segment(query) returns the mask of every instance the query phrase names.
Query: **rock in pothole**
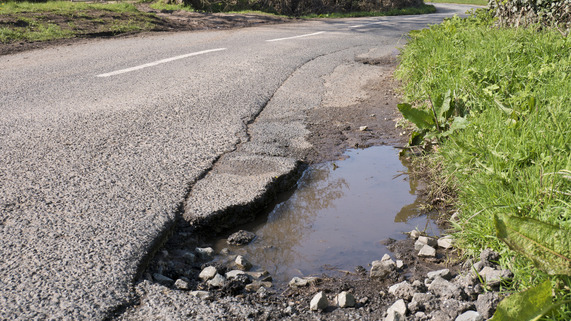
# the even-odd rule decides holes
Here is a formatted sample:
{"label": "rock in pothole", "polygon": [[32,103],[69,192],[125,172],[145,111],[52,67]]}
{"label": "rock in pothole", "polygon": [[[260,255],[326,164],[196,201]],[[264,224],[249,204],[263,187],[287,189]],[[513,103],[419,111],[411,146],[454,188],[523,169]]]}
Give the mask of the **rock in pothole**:
{"label": "rock in pothole", "polygon": [[245,245],[251,242],[252,241],[256,238],[256,234],[248,231],[242,230],[239,231],[230,235],[227,240],[227,243],[233,245]]}

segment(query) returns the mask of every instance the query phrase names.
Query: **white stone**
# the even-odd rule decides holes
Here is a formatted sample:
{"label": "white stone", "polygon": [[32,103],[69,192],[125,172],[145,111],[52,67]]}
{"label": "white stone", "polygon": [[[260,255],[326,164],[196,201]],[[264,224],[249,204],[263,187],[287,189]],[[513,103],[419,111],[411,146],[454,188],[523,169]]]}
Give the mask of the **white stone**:
{"label": "white stone", "polygon": [[396,263],[395,263],[391,260],[388,260],[384,261],[374,261],[370,264],[372,265],[370,272],[370,277],[373,278],[383,279],[396,269]]}
{"label": "white stone", "polygon": [[416,230],[412,230],[409,234],[410,238],[414,239],[418,239],[419,235],[420,237],[421,235],[420,231]]}
{"label": "white stone", "polygon": [[424,236],[419,236],[418,239],[421,243],[426,244],[432,247],[438,246],[437,245],[437,241],[435,238]]}
{"label": "white stone", "polygon": [[424,245],[420,250],[418,254],[418,256],[423,257],[435,257],[436,255],[436,250],[432,247],[428,245]]}
{"label": "white stone", "polygon": [[176,288],[182,290],[189,290],[190,288],[189,282],[187,280],[181,279],[177,279],[174,285],[175,285]]}
{"label": "white stone", "polygon": [[356,302],[354,297],[351,293],[344,291],[337,295],[337,304],[340,308],[353,307],[354,307]]}
{"label": "white stone", "polygon": [[427,245],[423,243],[418,240],[416,240],[414,246],[415,250],[418,251],[425,245]]}
{"label": "white stone", "polygon": [[439,270],[430,272],[427,273],[427,277],[430,279],[434,279],[438,276],[446,280],[450,280],[452,278],[452,274],[451,274],[449,269],[443,269]]}
{"label": "white stone", "polygon": [[407,310],[406,304],[403,299],[401,299],[397,301],[387,310],[387,316],[384,321],[397,320],[405,320],[405,317]]}
{"label": "white stone", "polygon": [[213,287],[219,288],[224,286],[226,282],[226,278],[223,276],[219,274],[216,274],[213,278],[208,281],[207,280],[207,284]]}
{"label": "white stone", "polygon": [[200,298],[204,300],[212,298],[210,292],[206,291],[192,291],[188,293],[191,295]]}
{"label": "white stone", "polygon": [[396,260],[396,268],[399,269],[403,268],[404,264],[405,263],[401,260]]}
{"label": "white stone", "polygon": [[214,255],[214,251],[211,247],[208,247],[204,248],[195,248],[195,252],[198,256],[200,258],[204,260],[210,260]]}
{"label": "white stone", "polygon": [[360,126],[359,129],[361,131],[367,131],[368,130],[368,126]]}
{"label": "white stone", "polygon": [[260,279],[269,275],[269,272],[264,270],[265,271],[257,271],[255,272],[249,271],[243,272],[246,274],[256,279]]}
{"label": "white stone", "polygon": [[453,239],[447,238],[440,238],[442,239],[438,239],[437,244],[438,242],[438,246],[445,249],[449,249],[453,247]]}
{"label": "white stone", "polygon": [[329,304],[327,299],[323,291],[321,291],[314,296],[310,303],[310,309],[314,311],[321,310],[323,310],[328,307]]}
{"label": "white stone", "polygon": [[239,275],[245,274],[245,272],[241,270],[233,270],[226,273],[225,276],[228,279],[232,279],[238,276]]}
{"label": "white stone", "polygon": [[381,259],[381,261],[386,261],[391,260],[391,259],[390,255],[386,254],[385,253]]}
{"label": "white stone", "polygon": [[469,310],[458,316],[455,320],[456,321],[482,321],[485,319],[476,311]]}
{"label": "white stone", "polygon": [[241,255],[238,255],[236,258],[235,262],[237,266],[239,269],[247,271],[251,269],[252,268],[252,264]]}
{"label": "white stone", "polygon": [[206,281],[211,279],[214,278],[217,273],[217,271],[215,267],[213,266],[209,266],[205,268],[200,272],[199,277],[201,280]]}

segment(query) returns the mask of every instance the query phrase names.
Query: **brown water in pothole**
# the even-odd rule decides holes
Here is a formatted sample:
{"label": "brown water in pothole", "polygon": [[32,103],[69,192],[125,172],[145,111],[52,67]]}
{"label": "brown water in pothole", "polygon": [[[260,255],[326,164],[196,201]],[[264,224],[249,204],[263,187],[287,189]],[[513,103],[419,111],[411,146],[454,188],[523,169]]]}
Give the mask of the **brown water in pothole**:
{"label": "brown water in pothole", "polygon": [[215,242],[216,252],[228,247],[232,253],[243,255],[259,269],[266,269],[277,283],[289,281],[293,276],[306,276],[354,270],[356,266],[366,266],[374,260],[379,260],[388,251],[383,241],[389,238],[397,240],[405,238],[404,232],[414,229],[425,230],[432,235],[439,235],[440,231],[433,219],[420,213],[418,209],[420,203],[415,192],[417,185],[406,173],[408,169],[399,158],[397,149],[387,146],[377,146],[366,149],[350,150],[345,153],[346,159],[338,161],[313,165],[306,171],[298,183],[298,188],[288,199],[278,204],[268,215],[249,225],[238,227],[258,234],[257,238],[246,246],[229,246],[223,238]]}

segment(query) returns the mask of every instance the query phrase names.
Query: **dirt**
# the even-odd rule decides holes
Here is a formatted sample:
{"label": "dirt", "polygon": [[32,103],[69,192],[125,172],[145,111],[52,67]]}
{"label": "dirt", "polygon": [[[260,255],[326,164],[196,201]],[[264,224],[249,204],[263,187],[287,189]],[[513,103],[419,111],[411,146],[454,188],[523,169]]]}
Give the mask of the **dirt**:
{"label": "dirt", "polygon": [[[412,239],[397,241],[390,239],[384,241],[395,258],[402,260],[405,264],[403,270],[399,271],[398,276],[381,281],[370,279],[368,273],[369,267],[356,266],[354,271],[334,271],[329,275],[322,275],[316,283],[307,287],[287,288],[282,292],[278,292],[263,299],[255,294],[246,295],[245,301],[263,305],[275,305],[280,310],[289,305],[297,308],[297,315],[290,318],[297,320],[382,320],[388,307],[394,303],[395,298],[386,294],[390,285],[406,280],[411,282],[424,279],[427,272],[447,268],[454,273],[458,271],[463,262],[459,260],[456,252],[437,249],[437,258],[419,258]],[[350,108],[322,108],[311,111],[308,129],[312,132],[308,138],[315,148],[304,160],[310,164],[339,159],[347,148],[364,148],[377,145],[405,146],[408,138],[407,130],[396,126],[401,117],[396,105],[402,101],[398,91],[399,83],[393,77],[393,72],[397,65],[395,57],[376,61],[362,61],[366,63],[381,65],[384,71],[376,82],[368,84],[367,89],[369,98]],[[343,309],[334,307],[331,303],[334,297],[342,291],[350,291],[358,301],[355,308]],[[309,304],[314,295],[322,290],[328,297],[330,304],[329,308],[321,312],[309,311]],[[265,314],[255,319],[268,320],[281,320],[285,316],[277,312],[274,316]],[[367,130],[361,131],[360,126],[367,126]]]}
{"label": "dirt", "polygon": [[[407,280],[411,283],[416,280],[423,281],[428,272],[448,268],[453,273],[459,272],[462,262],[455,251],[438,248],[436,258],[418,258],[413,239],[397,241],[388,238],[384,243],[392,253],[392,258],[404,261],[404,267],[385,280],[374,280],[369,277],[370,266],[355,266],[352,271],[331,270],[331,273],[321,275],[316,282],[304,287],[289,287],[283,284],[275,284],[265,295],[243,291],[243,286],[232,283],[221,290],[211,290],[214,301],[230,296],[238,298],[241,304],[255,308],[264,307],[254,320],[383,320],[386,309],[397,300],[388,294],[388,286]],[[347,148],[364,148],[376,145],[405,146],[408,138],[407,130],[396,125],[401,118],[396,105],[402,100],[398,93],[399,82],[393,79],[393,72],[397,65],[396,58],[361,62],[380,65],[383,71],[378,79],[367,85],[367,98],[350,108],[342,107],[317,108],[309,112],[308,128],[311,132],[308,139],[316,148],[306,155],[304,161],[308,163],[316,163],[340,159]],[[357,301],[356,307],[340,309],[333,304],[334,297],[342,291],[347,291],[353,294]],[[321,290],[325,293],[330,303],[328,308],[323,311],[311,311],[309,307],[311,299]],[[189,238],[168,240],[175,248],[184,242],[189,242]],[[226,263],[219,262],[215,264],[221,273],[231,268]],[[193,281],[196,289],[209,290],[207,285]],[[190,246],[209,246],[198,239]],[[205,265],[195,267],[195,276],[211,261]],[[189,231],[179,235],[192,235],[194,231]],[[367,130],[360,130],[360,126],[367,126]],[[149,271],[153,271],[152,263]],[[234,319],[229,316],[228,320]],[[288,313],[283,312],[289,309]]]}
{"label": "dirt", "polygon": [[29,21],[34,20],[40,23],[50,23],[58,26],[63,30],[70,30],[74,32],[75,36],[71,38],[35,42],[21,41],[9,43],[1,43],[0,48],[0,56],[29,50],[40,49],[89,41],[90,39],[112,37],[131,37],[146,34],[138,31],[124,31],[114,30],[112,26],[124,23],[135,24],[147,28],[144,24],[152,24],[153,28],[147,29],[151,32],[167,32],[194,31],[218,29],[218,30],[240,28],[264,24],[274,24],[295,21],[295,19],[291,18],[260,14],[235,14],[180,11],[160,11],[150,8],[148,4],[137,4],[138,10],[145,13],[151,13],[155,16],[150,16],[139,13],[121,13],[99,10],[85,10],[73,15],[60,15],[46,12],[44,13],[24,12],[16,14],[0,14],[0,27],[25,28],[29,26]]}

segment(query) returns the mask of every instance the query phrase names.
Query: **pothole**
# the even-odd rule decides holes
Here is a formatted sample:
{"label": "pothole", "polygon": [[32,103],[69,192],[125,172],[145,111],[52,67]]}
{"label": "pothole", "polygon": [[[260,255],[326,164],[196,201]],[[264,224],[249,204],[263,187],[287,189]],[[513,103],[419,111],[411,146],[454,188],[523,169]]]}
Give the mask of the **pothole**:
{"label": "pothole", "polygon": [[[316,276],[324,274],[332,276],[354,270],[359,266],[364,266],[390,252],[387,248],[391,241],[407,238],[402,232],[418,229],[433,235],[439,235],[440,231],[433,217],[421,213],[418,208],[420,203],[416,194],[417,183],[407,175],[408,167],[398,156],[399,150],[389,146],[377,146],[365,149],[353,149],[346,152],[343,160],[312,165],[305,171],[294,192],[287,194],[268,212],[249,224],[238,226],[216,238],[204,237],[192,227],[178,227],[177,232],[152,261],[145,276],[148,280],[173,286],[175,280],[186,280],[186,290],[211,290],[216,287],[201,281],[199,275],[206,266],[215,266],[221,277],[231,270],[246,269],[257,273],[249,273],[250,281],[265,282],[280,288],[295,276]],[[245,245],[228,245],[227,237],[238,230],[246,230],[256,234],[256,238]],[[235,264],[237,256],[245,258],[254,266],[245,268]],[[228,288],[227,283],[217,287],[223,291],[237,292],[243,289]]]}
{"label": "pothole", "polygon": [[253,263],[255,269],[268,271],[276,284],[282,284],[297,276],[321,275],[354,270],[356,266],[365,266],[388,252],[386,239],[398,240],[407,237],[402,233],[413,229],[426,230],[432,235],[439,235],[440,231],[434,220],[419,212],[416,191],[416,181],[409,179],[407,166],[399,159],[398,150],[389,146],[378,146],[365,149],[355,149],[347,151],[344,160],[313,165],[306,171],[298,183],[298,187],[291,197],[273,208],[269,213],[252,223],[233,230],[247,230],[255,233],[257,238],[246,246],[228,245],[226,238],[211,240],[215,252],[244,256]]}

